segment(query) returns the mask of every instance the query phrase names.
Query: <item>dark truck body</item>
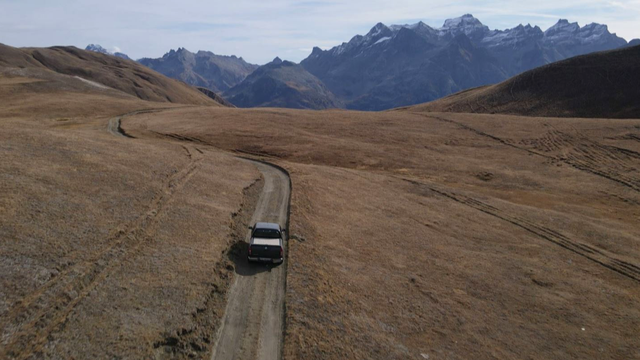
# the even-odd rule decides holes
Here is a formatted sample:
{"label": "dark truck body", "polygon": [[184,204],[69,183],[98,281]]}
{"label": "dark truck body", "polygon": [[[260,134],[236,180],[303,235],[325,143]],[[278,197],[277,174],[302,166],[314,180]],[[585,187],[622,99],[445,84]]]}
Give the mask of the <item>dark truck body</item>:
{"label": "dark truck body", "polygon": [[283,231],[278,224],[270,223],[257,223],[252,228],[251,238],[250,240],[248,252],[248,262],[264,262],[279,263],[283,262],[284,254]]}

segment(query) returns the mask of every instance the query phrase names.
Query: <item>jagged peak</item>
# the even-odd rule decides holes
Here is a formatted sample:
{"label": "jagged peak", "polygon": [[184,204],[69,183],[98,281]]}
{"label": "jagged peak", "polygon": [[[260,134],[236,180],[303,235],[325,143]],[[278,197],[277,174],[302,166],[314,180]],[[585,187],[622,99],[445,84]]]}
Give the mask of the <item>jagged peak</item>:
{"label": "jagged peak", "polygon": [[272,61],[271,63],[275,64],[279,64],[283,63],[282,59],[278,58],[280,57],[275,57]]}
{"label": "jagged peak", "polygon": [[560,31],[576,31],[580,29],[580,25],[576,22],[571,23],[566,19],[559,19],[559,20],[556,24],[552,26],[547,30],[546,29],[545,33],[552,33]]}
{"label": "jagged peak", "polygon": [[197,55],[210,55],[208,56],[216,55],[216,54],[210,51],[202,50],[198,50],[196,54]]}
{"label": "jagged peak", "polygon": [[176,50],[172,49],[168,52],[163,55],[163,59],[164,58],[177,54],[180,55],[187,54],[191,54],[190,51],[183,47],[180,47]]}
{"label": "jagged peak", "polygon": [[85,49],[85,50],[90,51],[97,52],[105,54],[111,54],[109,51],[100,45],[98,44],[89,44]]}
{"label": "jagged peak", "polygon": [[403,28],[412,29],[412,30],[421,29],[428,29],[432,30],[434,29],[422,21],[419,21],[419,22],[412,24],[396,25],[398,24],[389,26],[390,29],[394,31],[398,31]]}
{"label": "jagged peak", "polygon": [[367,35],[367,37],[372,38],[378,36],[383,33],[392,31],[387,27],[387,26],[380,22],[379,22],[371,29]]}
{"label": "jagged peak", "polygon": [[608,26],[604,24],[595,23],[591,23],[586,25],[581,29],[598,30],[599,30],[603,32],[606,31],[608,31]]}
{"label": "jagged peak", "polygon": [[478,27],[481,26],[485,26],[476,18],[470,14],[466,14],[460,17],[445,20],[442,28],[440,29],[445,30],[470,26],[474,26]]}

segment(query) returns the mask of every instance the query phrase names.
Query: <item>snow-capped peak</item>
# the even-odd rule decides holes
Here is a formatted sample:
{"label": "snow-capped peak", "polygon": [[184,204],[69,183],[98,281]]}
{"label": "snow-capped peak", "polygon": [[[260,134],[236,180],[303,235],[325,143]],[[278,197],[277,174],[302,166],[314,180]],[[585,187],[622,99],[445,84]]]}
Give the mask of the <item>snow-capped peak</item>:
{"label": "snow-capped peak", "polygon": [[569,23],[569,21],[565,19],[560,19],[557,23],[545,31],[545,35],[552,35],[560,32],[569,33],[577,32],[580,28],[579,24],[577,22],[571,23]]}
{"label": "snow-capped peak", "polygon": [[603,33],[608,32],[608,27],[609,26],[596,23],[591,23],[581,28],[581,31],[589,31],[595,33]]}
{"label": "snow-capped peak", "polygon": [[481,23],[481,22],[470,14],[466,14],[460,17],[451,19],[447,19],[444,24],[439,30],[440,35],[445,35],[450,34],[455,36],[464,33],[465,35],[478,34],[489,32],[489,28]]}
{"label": "snow-capped peak", "polygon": [[450,19],[445,20],[443,27],[440,28],[440,30],[449,30],[464,27],[483,27],[484,25],[477,19],[473,15],[469,14],[464,15],[456,18]]}
{"label": "snow-capped peak", "polygon": [[111,54],[110,52],[101,46],[97,44],[89,44],[85,49],[85,50],[90,51],[92,51],[105,54]]}
{"label": "snow-capped peak", "polygon": [[610,41],[613,41],[612,37],[622,45],[625,41],[616,37],[615,34],[610,33],[607,26],[595,23],[592,23],[581,27],[576,23],[569,23],[566,19],[561,19],[553,26],[544,32],[544,41],[550,43],[556,43],[565,42],[587,44],[592,44]]}
{"label": "snow-capped peak", "polygon": [[380,35],[384,36],[388,34],[391,30],[385,25],[383,23],[379,23],[375,25],[365,37],[371,39],[379,37]]}
{"label": "snow-capped peak", "polygon": [[112,55],[123,59],[130,60],[130,58],[125,54],[119,51],[120,49],[116,47],[117,52],[113,53],[111,52],[101,46],[97,44],[89,44],[84,50],[96,52],[108,55]]}
{"label": "snow-capped peak", "polygon": [[432,29],[422,21],[417,22],[419,23],[410,24],[398,25],[393,25],[389,26],[390,29],[395,32],[400,30],[403,28],[407,28],[413,30],[415,30],[421,28],[427,28]]}
{"label": "snow-capped peak", "polygon": [[514,46],[519,43],[528,39],[540,39],[544,36],[542,31],[538,26],[532,27],[529,23],[525,26],[521,24],[514,28],[503,30],[493,30],[489,32],[482,38],[481,43],[490,48],[498,46]]}

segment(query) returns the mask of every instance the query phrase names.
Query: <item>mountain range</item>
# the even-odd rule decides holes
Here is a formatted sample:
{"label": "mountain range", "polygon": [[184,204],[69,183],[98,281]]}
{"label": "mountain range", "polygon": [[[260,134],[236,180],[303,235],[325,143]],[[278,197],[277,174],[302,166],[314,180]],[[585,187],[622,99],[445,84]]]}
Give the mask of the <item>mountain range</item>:
{"label": "mountain range", "polygon": [[574,56],[592,52],[619,48],[627,45],[627,41],[609,32],[606,25],[592,24],[581,27],[577,24],[562,20],[544,32],[538,26],[522,25],[506,30],[491,30],[472,15],[468,14],[458,18],[446,20],[441,28],[433,28],[421,22],[411,25],[397,25],[387,26],[379,22],[365,36],[357,35],[348,42],[324,51],[316,47],[308,58],[301,62],[302,66],[325,83],[327,87],[351,109],[368,110],[379,110],[431,101],[465,89],[499,82],[530,69]]}
{"label": "mountain range", "polygon": [[[382,110],[432,101],[466,89],[498,83],[526,71],[548,64],[583,54],[620,48],[639,44],[640,40],[627,41],[608,31],[608,26],[594,23],[583,26],[562,19],[544,32],[539,26],[521,25],[505,30],[491,30],[472,15],[467,14],[460,17],[446,20],[440,28],[433,28],[423,22],[407,25],[386,25],[378,22],[366,35],[356,35],[349,41],[325,51],[315,46],[309,56],[298,65],[287,61],[277,61],[261,66],[248,63],[240,57],[219,55],[206,51],[191,52],[183,48],[169,51],[162,58],[137,60],[142,64],[165,75],[218,93],[238,107],[276,106],[317,109],[336,107],[360,110]],[[106,53],[110,53],[95,44],[86,49]]]}

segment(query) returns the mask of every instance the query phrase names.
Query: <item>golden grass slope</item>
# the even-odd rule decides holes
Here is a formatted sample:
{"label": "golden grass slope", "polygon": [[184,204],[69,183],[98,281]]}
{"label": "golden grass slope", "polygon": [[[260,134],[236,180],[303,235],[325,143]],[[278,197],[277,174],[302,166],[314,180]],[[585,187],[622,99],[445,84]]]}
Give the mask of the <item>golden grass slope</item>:
{"label": "golden grass slope", "polygon": [[[341,111],[303,111],[276,109],[233,109],[211,106],[184,106],[140,100],[135,94],[94,85],[103,77],[77,79],[75,72],[55,62],[70,55],[60,48],[42,52],[61,73],[30,63],[32,58],[10,49],[3,58],[21,65],[1,70],[0,80],[0,234],[0,358],[207,357],[234,270],[226,258],[231,240],[245,235],[244,217],[260,184],[257,170],[219,150],[268,159],[290,171],[293,189],[287,272],[285,359],[419,359],[588,358],[623,359],[639,357],[637,332],[640,322],[640,120],[560,118],[401,111],[377,113]],[[116,138],[105,131],[108,118],[136,110],[165,108],[124,118],[121,126],[136,139]],[[112,65],[89,64],[99,73]],[[85,61],[72,59],[71,69]]]}
{"label": "golden grass slope", "polygon": [[191,356],[206,357],[225,304],[225,294],[234,271],[227,254],[235,238],[243,238],[247,223],[242,214],[252,211],[252,202],[261,186],[259,173],[254,167],[211,149],[168,141],[148,141],[114,136],[106,131],[109,118],[136,110],[184,106],[175,104],[145,101],[128,94],[36,66],[0,68],[0,255],[0,359],[47,358],[178,358]]}
{"label": "golden grass slope", "polygon": [[28,69],[35,71],[45,69],[58,73],[80,78],[117,90],[144,100],[152,101],[198,105],[220,106],[220,104],[200,92],[195,88],[176,80],[168,78],[135,62],[104,54],[82,50],[72,47],[30,48],[23,48],[19,49],[0,44],[0,67]]}
{"label": "golden grass slope", "polygon": [[540,358],[634,358],[638,353],[636,328],[640,325],[640,148],[640,120],[531,118],[494,115],[392,112],[377,113],[342,111],[240,110],[194,108],[139,115],[124,120],[125,131],[141,138],[168,137],[262,157],[289,169],[293,186],[287,284],[285,359],[377,359],[436,358],[467,359]]}

